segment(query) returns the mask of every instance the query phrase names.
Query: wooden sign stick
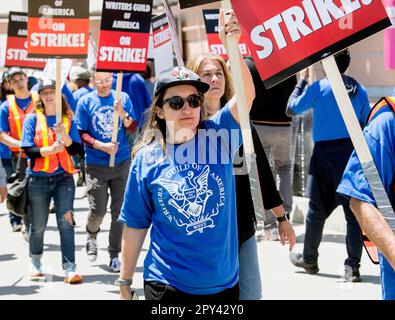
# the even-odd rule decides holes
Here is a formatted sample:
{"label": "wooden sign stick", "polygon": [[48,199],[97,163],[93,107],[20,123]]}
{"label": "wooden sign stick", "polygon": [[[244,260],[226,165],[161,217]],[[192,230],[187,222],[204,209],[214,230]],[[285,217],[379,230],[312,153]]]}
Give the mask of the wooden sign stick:
{"label": "wooden sign stick", "polygon": [[[239,117],[243,140],[243,145],[246,163],[250,177],[251,192],[253,200],[255,213],[258,220],[263,220],[264,212],[265,212],[263,202],[259,179],[258,170],[256,162],[256,157],[252,139],[250,121],[246,106],[246,98],[244,84],[241,77],[233,76],[234,87],[237,103]],[[231,65],[233,75],[242,75],[242,68],[239,59],[240,54],[239,47],[235,39],[229,38],[227,42],[229,60]],[[224,12],[231,10],[232,6],[230,0],[225,0],[221,2]]]}
{"label": "wooden sign stick", "polygon": [[[61,75],[62,59],[58,58],[56,58],[56,92],[55,90],[56,98],[56,123],[61,123],[62,121],[62,90]],[[60,141],[62,137],[58,136],[57,137],[57,141]]]}
{"label": "wooden sign stick", "polygon": [[[113,126],[112,141],[113,143],[117,143],[118,132],[119,126],[119,118],[118,114],[114,111],[113,120]],[[121,71],[117,76],[116,95],[116,99],[117,101],[121,101],[121,94],[123,77],[123,73]],[[114,167],[115,163],[115,154],[110,155],[110,167]]]}

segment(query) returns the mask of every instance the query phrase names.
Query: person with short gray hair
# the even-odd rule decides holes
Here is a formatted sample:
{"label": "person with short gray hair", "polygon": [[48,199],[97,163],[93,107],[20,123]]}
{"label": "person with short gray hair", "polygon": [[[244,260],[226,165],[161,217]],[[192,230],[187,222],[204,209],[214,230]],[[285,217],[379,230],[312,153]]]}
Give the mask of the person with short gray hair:
{"label": "person with short gray hair", "polygon": [[[97,259],[97,235],[100,231],[100,227],[107,210],[108,194],[109,189],[111,196],[111,224],[109,236],[109,243],[110,267],[115,273],[120,271],[120,261],[117,255],[121,250],[122,225],[117,222],[123,200],[126,182],[130,165],[130,149],[127,141],[126,130],[133,121],[133,110],[131,101],[127,94],[122,92],[120,101],[116,101],[116,92],[111,90],[112,80],[112,74],[108,72],[95,72],[92,79],[97,89],[82,97],[78,103],[76,115],[76,119],[81,138],[85,146],[86,181],[88,198],[90,210],[86,227],[88,234],[86,245],[87,258],[92,262]],[[112,141],[114,111],[120,116],[117,144]],[[115,155],[115,167],[109,167],[110,155]]]}

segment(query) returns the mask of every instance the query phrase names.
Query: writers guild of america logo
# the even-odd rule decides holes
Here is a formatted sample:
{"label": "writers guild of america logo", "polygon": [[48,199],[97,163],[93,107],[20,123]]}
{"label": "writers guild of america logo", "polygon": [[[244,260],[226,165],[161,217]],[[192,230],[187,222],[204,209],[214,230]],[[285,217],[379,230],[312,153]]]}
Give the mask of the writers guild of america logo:
{"label": "writers guild of america logo", "polygon": [[[210,168],[208,165],[204,166],[193,164],[189,164],[176,167],[173,171],[177,177],[182,179],[160,179],[159,183],[163,186],[170,196],[165,199],[163,197],[163,190],[161,187],[157,196],[163,212],[170,221],[174,219],[178,227],[185,227],[187,235],[191,235],[196,232],[203,233],[206,228],[215,228],[215,222],[212,218],[219,214],[221,206],[224,206],[225,200],[224,186],[221,178],[214,173],[210,173]],[[177,215],[172,214],[176,208]],[[213,195],[216,198],[212,199]]]}
{"label": "writers guild of america logo", "polygon": [[[103,138],[104,139],[112,139],[112,134],[114,122],[114,116],[113,107],[111,106],[103,106],[105,107],[101,107],[96,111],[94,113],[92,119],[92,123],[94,130],[100,134]],[[121,120],[119,124],[122,124]]]}

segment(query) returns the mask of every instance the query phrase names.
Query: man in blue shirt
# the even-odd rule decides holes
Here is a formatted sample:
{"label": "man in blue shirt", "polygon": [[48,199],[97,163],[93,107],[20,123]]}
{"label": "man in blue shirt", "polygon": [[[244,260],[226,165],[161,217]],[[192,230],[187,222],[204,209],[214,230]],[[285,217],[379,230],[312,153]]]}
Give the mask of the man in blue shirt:
{"label": "man in blue shirt", "polygon": [[[344,263],[345,269],[344,280],[355,282],[361,281],[359,270],[362,251],[362,244],[361,231],[347,201],[336,193],[336,189],[339,183],[345,167],[353,149],[353,145],[351,141],[346,127],[328,80],[326,78],[314,83],[303,93],[304,88],[307,82],[303,79],[299,81],[289,101],[287,112],[290,116],[296,115],[308,110],[313,109],[313,139],[315,144],[310,164],[309,175],[307,183],[307,193],[310,199],[306,221],[306,225],[303,254],[291,254],[291,261],[295,266],[303,268],[310,274],[318,273],[318,248],[322,238],[323,228],[326,220],[338,205],[342,205],[344,210],[347,223],[346,245],[348,256]],[[361,127],[366,123],[370,108],[366,90],[351,77],[344,75],[350,63],[350,56],[347,49],[335,55],[335,59],[341,73]]]}
{"label": "man in blue shirt", "polygon": [[[86,178],[87,190],[87,195],[90,207],[90,211],[86,227],[88,234],[86,249],[90,261],[95,261],[97,257],[97,247],[96,238],[107,209],[108,195],[109,188],[111,196],[111,214],[112,218],[109,236],[110,267],[115,273],[120,271],[120,262],[118,257],[121,247],[122,226],[117,221],[123,200],[126,182],[130,165],[130,150],[126,136],[126,130],[132,124],[134,115],[131,101],[127,94],[122,92],[121,101],[115,101],[116,92],[111,90],[112,74],[105,72],[95,72],[92,79],[97,89],[79,99],[76,115],[76,121],[82,140],[85,145]],[[114,111],[120,116],[117,144],[112,142],[113,122]],[[115,165],[112,169],[109,165],[110,157],[115,154]]]}
{"label": "man in blue shirt", "polygon": [[[382,252],[379,252],[381,273],[382,294],[384,300],[395,300],[395,241],[394,230],[391,230],[378,209],[376,202],[369,185],[366,179],[359,160],[354,150],[347,165],[342,179],[337,191],[341,194],[349,199],[351,208],[359,222],[371,241],[373,241]],[[394,186],[395,180],[395,121],[393,112],[388,104],[384,104],[382,108],[375,113],[364,130],[364,135],[372,155],[387,194],[394,210],[395,208]],[[395,106],[395,97],[388,100]]]}

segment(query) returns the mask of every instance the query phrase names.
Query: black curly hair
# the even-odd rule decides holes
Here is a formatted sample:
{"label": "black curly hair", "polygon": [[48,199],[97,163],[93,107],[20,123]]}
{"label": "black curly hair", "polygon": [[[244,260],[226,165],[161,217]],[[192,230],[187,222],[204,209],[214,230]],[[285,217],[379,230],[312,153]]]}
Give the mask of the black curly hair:
{"label": "black curly hair", "polygon": [[334,55],[335,60],[338,67],[341,73],[345,73],[348,68],[350,64],[351,59],[349,50],[347,49],[344,50],[339,52]]}

